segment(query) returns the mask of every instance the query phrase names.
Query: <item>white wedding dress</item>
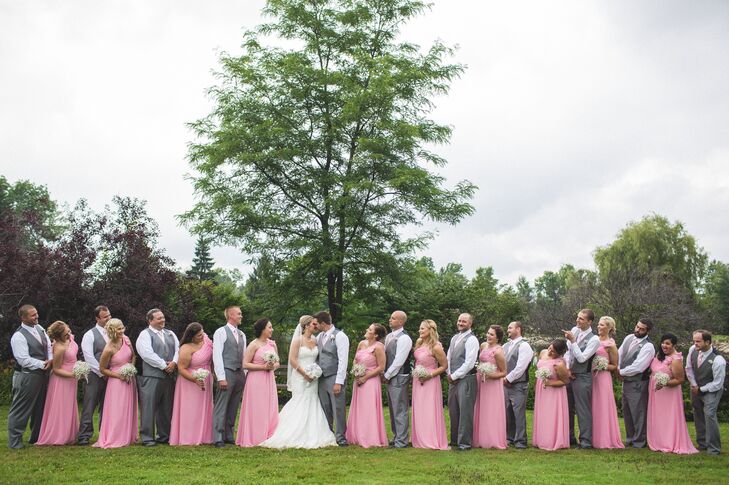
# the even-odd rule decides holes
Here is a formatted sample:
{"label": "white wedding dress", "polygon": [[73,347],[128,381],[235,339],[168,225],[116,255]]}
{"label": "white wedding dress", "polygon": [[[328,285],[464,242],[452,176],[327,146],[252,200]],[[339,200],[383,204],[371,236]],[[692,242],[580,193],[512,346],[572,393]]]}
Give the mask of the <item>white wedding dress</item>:
{"label": "white wedding dress", "polygon": [[[327,421],[318,396],[318,381],[307,382],[299,372],[293,371],[290,382],[292,398],[280,411],[278,425],[273,435],[259,446],[279,449],[284,448],[319,448],[337,445],[335,436],[329,428]],[[301,344],[298,355],[299,366],[303,368],[316,362],[318,347],[311,349]]]}

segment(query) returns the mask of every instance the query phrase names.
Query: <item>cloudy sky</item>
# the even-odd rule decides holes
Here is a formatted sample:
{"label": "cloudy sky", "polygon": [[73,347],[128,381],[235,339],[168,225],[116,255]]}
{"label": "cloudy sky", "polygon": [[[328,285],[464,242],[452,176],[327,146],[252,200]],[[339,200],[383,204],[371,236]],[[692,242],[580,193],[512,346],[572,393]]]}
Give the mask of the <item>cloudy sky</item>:
{"label": "cloudy sky", "polygon": [[[480,187],[474,201],[476,213],[455,227],[437,226],[438,235],[426,252],[438,266],[458,261],[470,275],[478,266],[493,266],[498,278],[512,284],[521,273],[530,279],[565,262],[591,268],[593,249],[610,242],[625,224],[653,212],[681,221],[713,258],[729,260],[729,1],[537,1],[437,0],[429,13],[405,27],[402,38],[426,45],[436,38],[459,46],[455,60],[469,66],[448,97],[439,99],[434,118],[455,127],[451,145],[438,149],[451,163],[441,171],[451,184],[466,177]],[[238,52],[242,32],[260,23],[261,0],[154,0],[80,1],[0,0],[0,173],[12,181],[27,179],[47,186],[55,200],[72,204],[81,196],[100,211],[115,193],[147,199],[149,212],[160,223],[162,245],[182,268],[190,265],[195,241],[173,217],[189,208],[194,200],[190,183],[185,180],[187,143],[193,138],[185,125],[211,111],[204,90],[212,84],[219,51]],[[231,248],[215,248],[214,255],[219,266],[240,268],[246,256]]]}

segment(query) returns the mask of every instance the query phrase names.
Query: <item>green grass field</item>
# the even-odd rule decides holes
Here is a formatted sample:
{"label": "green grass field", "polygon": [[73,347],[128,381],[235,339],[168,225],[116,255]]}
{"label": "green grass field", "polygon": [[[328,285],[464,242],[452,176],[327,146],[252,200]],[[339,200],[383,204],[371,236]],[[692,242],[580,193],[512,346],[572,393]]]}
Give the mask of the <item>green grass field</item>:
{"label": "green grass field", "polygon": [[[729,483],[729,454],[725,451],[718,458],[705,455],[680,456],[633,449],[597,451],[567,450],[548,452],[536,449],[499,451],[477,449],[467,452],[421,450],[365,449],[356,447],[281,451],[255,448],[246,450],[232,445],[220,450],[209,446],[191,447],[158,446],[152,449],[136,446],[114,450],[106,450],[76,446],[54,447],[27,447],[22,450],[7,449],[7,430],[5,426],[0,432],[0,483],[23,484],[91,483],[95,484],[134,483],[206,484],[213,483],[439,483],[479,484],[486,483],[520,484],[525,483],[551,484],[622,483],[638,484],[659,483],[686,483],[707,484]],[[6,423],[8,405],[0,407],[1,422]],[[729,424],[722,424],[722,437],[729,440]],[[693,437],[693,423],[688,424]]]}

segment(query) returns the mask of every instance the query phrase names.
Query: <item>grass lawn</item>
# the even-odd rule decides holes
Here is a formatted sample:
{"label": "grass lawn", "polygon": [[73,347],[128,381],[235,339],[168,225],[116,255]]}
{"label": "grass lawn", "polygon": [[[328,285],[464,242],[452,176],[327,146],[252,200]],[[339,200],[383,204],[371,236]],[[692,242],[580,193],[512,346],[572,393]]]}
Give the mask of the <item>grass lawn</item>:
{"label": "grass lawn", "polygon": [[[705,455],[680,456],[635,449],[599,451],[565,450],[549,452],[536,449],[499,451],[477,449],[467,452],[421,450],[363,449],[357,447],[279,451],[258,448],[244,449],[234,446],[219,449],[208,446],[192,447],[159,446],[152,449],[136,446],[114,450],[106,450],[76,446],[54,447],[27,447],[22,450],[7,449],[7,430],[5,424],[0,432],[0,483],[31,485],[65,483],[172,483],[176,484],[231,483],[495,483],[511,484],[530,483],[548,484],[623,483],[637,484],[681,482],[708,484],[729,483],[729,454],[725,451],[718,458]],[[8,405],[0,406],[0,422],[6,424]],[[723,424],[721,431],[725,441],[729,440],[729,424]],[[693,438],[693,423],[688,424]]]}

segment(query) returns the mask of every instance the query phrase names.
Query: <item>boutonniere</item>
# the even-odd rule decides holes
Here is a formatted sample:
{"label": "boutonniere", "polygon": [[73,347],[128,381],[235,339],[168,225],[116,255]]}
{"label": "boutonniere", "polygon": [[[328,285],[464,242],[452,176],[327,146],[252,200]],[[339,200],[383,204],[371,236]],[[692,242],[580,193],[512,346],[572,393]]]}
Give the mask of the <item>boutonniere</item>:
{"label": "boutonniere", "polygon": [[708,360],[709,365],[710,364],[713,364],[714,360],[715,359],[710,359],[712,360]]}

